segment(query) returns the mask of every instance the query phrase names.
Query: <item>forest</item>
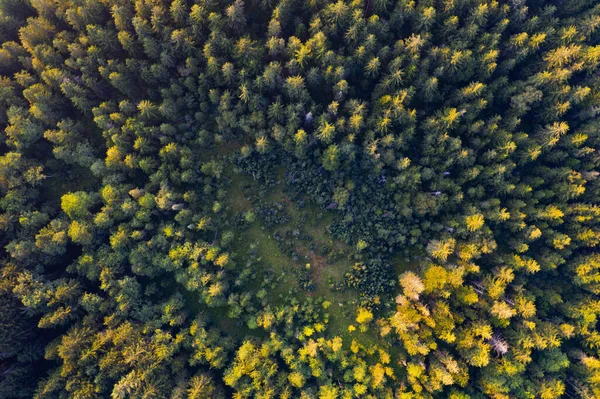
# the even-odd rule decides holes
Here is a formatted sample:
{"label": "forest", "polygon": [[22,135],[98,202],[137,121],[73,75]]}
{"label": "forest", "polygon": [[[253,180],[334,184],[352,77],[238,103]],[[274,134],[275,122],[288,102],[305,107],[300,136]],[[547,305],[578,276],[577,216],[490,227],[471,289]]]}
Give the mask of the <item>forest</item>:
{"label": "forest", "polygon": [[69,399],[381,399],[600,399],[600,1],[591,0],[0,0],[0,398]]}

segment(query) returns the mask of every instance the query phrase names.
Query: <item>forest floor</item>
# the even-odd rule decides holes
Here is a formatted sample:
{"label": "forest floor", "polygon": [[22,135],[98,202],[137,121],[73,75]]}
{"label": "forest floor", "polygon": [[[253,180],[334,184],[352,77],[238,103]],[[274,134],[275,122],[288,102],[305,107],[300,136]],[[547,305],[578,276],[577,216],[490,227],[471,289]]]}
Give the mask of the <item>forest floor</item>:
{"label": "forest floor", "polygon": [[350,271],[354,263],[348,256],[354,251],[349,245],[332,237],[327,229],[334,219],[332,212],[319,208],[316,204],[306,203],[301,207],[286,195],[283,182],[264,189],[249,176],[235,173],[229,168],[226,172],[232,183],[228,193],[230,200],[228,212],[232,218],[250,210],[257,213],[254,205],[259,197],[262,204],[278,206],[286,217],[287,221],[269,227],[265,226],[257,215],[256,220],[248,226],[237,240],[233,251],[241,260],[254,253],[264,272],[272,273],[276,283],[268,293],[268,300],[270,304],[277,306],[291,296],[299,298],[307,296],[325,302],[329,302],[329,307],[325,311],[328,316],[328,331],[343,338],[348,344],[354,339],[364,345],[369,345],[375,342],[375,337],[371,337],[373,332],[348,331],[348,326],[356,324],[355,319],[360,301],[358,292],[345,286],[344,275]]}

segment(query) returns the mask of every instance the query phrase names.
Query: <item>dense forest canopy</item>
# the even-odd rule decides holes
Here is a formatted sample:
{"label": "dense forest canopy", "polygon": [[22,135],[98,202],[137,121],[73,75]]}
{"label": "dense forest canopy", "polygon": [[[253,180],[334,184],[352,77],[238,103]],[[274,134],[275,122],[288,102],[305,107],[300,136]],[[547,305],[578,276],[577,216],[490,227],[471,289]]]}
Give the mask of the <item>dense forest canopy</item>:
{"label": "dense forest canopy", "polygon": [[587,0],[0,0],[0,343],[0,398],[148,398],[272,398],[507,399],[600,398],[600,2]]}

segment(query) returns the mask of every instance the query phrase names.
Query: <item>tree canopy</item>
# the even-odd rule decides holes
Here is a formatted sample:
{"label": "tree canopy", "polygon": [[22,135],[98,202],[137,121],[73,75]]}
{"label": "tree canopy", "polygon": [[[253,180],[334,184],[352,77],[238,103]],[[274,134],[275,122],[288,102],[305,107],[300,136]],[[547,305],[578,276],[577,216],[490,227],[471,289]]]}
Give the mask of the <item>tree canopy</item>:
{"label": "tree canopy", "polygon": [[600,4],[593,0],[83,0],[1,0],[0,5],[0,299],[0,398],[261,398],[541,399],[600,398]]}

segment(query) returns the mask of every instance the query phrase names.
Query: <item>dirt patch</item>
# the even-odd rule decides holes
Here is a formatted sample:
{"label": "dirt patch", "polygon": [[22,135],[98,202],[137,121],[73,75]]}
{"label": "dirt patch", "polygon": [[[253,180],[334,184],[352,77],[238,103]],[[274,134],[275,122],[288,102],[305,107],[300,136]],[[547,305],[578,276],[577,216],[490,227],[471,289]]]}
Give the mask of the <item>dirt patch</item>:
{"label": "dirt patch", "polygon": [[252,209],[252,205],[250,201],[242,194],[240,195],[235,195],[232,200],[231,202],[233,211],[238,212],[246,211]]}
{"label": "dirt patch", "polygon": [[[229,194],[231,201],[232,208],[234,212],[238,212],[250,210],[252,207],[250,200],[246,197],[246,193],[247,189],[244,187],[249,184],[249,180],[246,176],[237,175],[232,178],[232,183],[229,189]],[[232,175],[234,173],[230,170],[226,172]]]}
{"label": "dirt patch", "polygon": [[217,145],[216,149],[216,153],[221,156],[225,156],[229,155],[233,153],[239,152],[245,143],[233,140],[230,140]]}
{"label": "dirt patch", "polygon": [[326,268],[327,264],[326,258],[316,253],[312,250],[307,250],[303,247],[297,246],[296,251],[304,257],[308,257],[310,266],[311,279],[318,285],[322,283],[323,274],[323,270]]}

